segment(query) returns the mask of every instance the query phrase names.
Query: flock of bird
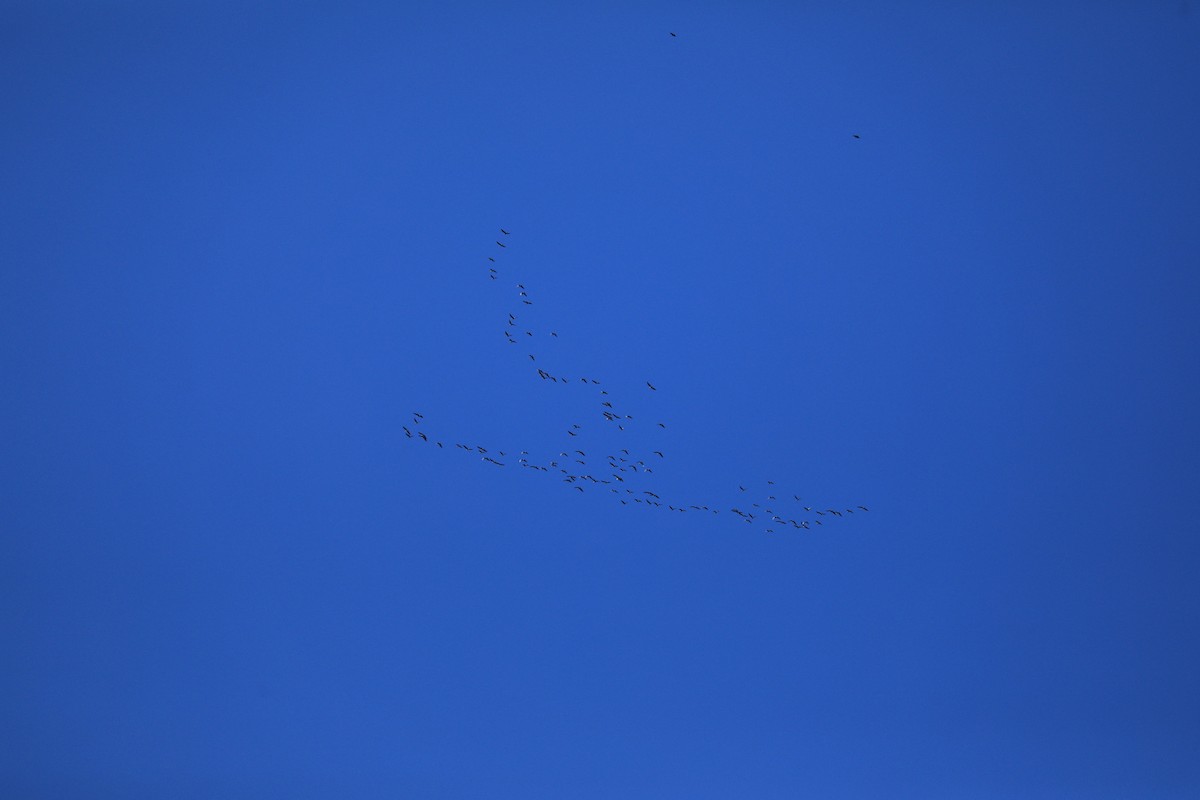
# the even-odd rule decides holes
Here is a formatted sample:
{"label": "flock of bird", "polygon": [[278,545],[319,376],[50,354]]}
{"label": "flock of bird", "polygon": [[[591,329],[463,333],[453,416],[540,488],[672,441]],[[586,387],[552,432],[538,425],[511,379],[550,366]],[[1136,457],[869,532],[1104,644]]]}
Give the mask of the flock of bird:
{"label": "flock of bird", "polygon": [[[753,490],[739,484],[736,500],[725,503],[687,501],[663,497],[655,481],[655,469],[668,462],[665,451],[645,442],[667,427],[663,420],[634,413],[625,401],[618,401],[614,386],[590,376],[568,375],[546,369],[530,346],[544,336],[559,339],[558,330],[539,331],[525,320],[535,302],[525,283],[514,283],[513,308],[507,312],[501,333],[507,346],[522,346],[531,374],[544,386],[572,387],[592,395],[592,423],[586,416],[562,429],[563,446],[554,452],[534,454],[527,450],[503,450],[431,435],[423,413],[413,412],[410,425],[401,426],[406,439],[444,449],[451,448],[478,455],[481,462],[497,468],[515,467],[557,479],[569,491],[600,493],[630,507],[640,507],[684,514],[727,514],[747,524],[761,526],[768,534],[783,530],[808,531],[869,508],[859,505],[852,508],[821,508],[795,493],[777,490],[771,479]],[[506,253],[511,232],[501,227],[494,254],[487,256],[487,278],[494,282],[507,281],[497,257]],[[582,432],[593,433],[592,424],[610,445],[599,451],[589,446],[588,452],[576,444]],[[644,381],[640,390],[645,396],[659,391],[651,381]]]}
{"label": "flock of bird", "polygon": [[[660,449],[605,448],[611,452],[587,452],[573,445],[585,427],[581,422],[572,422],[563,432],[565,439],[562,450],[535,456],[526,450],[513,452],[460,442],[450,442],[456,450],[478,454],[482,462],[501,468],[512,465],[559,479],[568,489],[583,493],[597,490],[627,506],[638,506],[680,513],[728,514],[748,524],[762,526],[768,534],[789,528],[799,531],[809,531],[852,514],[870,510],[861,504],[851,508],[819,508],[794,493],[778,491],[771,479],[753,491],[738,484],[737,505],[666,500],[651,488],[655,466],[664,463],[667,455]],[[647,425],[642,417],[627,413],[624,403],[619,408],[606,383],[591,377],[566,375],[546,369],[533,352],[525,352],[538,379],[550,385],[582,387],[595,394],[596,411],[608,433],[621,437],[621,445],[641,442],[657,428],[666,429],[666,423],[657,419]],[[527,345],[537,340],[539,334],[523,321],[523,316],[535,302],[524,283],[515,283],[517,306],[508,312],[502,332],[507,345]],[[414,411],[411,426],[401,426],[407,439],[446,449],[446,442],[426,433],[423,414]],[[498,256],[507,251],[510,231],[500,227],[494,254],[487,256],[487,275],[491,281],[502,281]],[[657,392],[657,387],[645,380],[646,392]],[[558,332],[550,329],[548,336],[558,340]],[[862,139],[856,132],[851,137]]]}

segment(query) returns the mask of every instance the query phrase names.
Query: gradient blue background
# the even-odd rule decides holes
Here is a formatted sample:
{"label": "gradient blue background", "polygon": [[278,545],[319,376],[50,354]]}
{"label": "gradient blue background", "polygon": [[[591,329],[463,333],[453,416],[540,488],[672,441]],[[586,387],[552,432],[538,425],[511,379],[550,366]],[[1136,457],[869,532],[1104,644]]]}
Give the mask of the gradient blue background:
{"label": "gradient blue background", "polygon": [[[626,798],[1186,798],[1200,794],[1200,546],[1196,518],[1200,393],[1200,9],[1188,2],[976,3],[251,4],[6,2],[0,12],[0,591],[0,793],[13,798],[513,797]],[[830,531],[773,537],[729,519],[633,510],[531,473],[408,442],[398,428],[415,409],[448,440],[554,450],[581,403],[544,385],[499,334],[511,302],[484,274],[498,226],[512,230],[505,268],[533,289],[568,373],[600,375],[666,421],[662,486],[716,500],[737,484],[775,480],[823,502],[872,507]]]}

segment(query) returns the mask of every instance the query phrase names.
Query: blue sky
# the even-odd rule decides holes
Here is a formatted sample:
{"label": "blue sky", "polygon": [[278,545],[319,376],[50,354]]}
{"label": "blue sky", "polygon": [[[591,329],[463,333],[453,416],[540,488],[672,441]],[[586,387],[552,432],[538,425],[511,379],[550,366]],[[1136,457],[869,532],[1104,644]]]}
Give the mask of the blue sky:
{"label": "blue sky", "polygon": [[[18,797],[1182,798],[1200,793],[1198,457],[1200,10],[1194,3],[968,3],[250,4],[6,3],[0,41],[0,375],[1,787]],[[629,484],[718,514],[619,504],[609,485],[523,467],[578,448],[594,460],[571,474],[605,478],[595,457],[627,449],[654,466]],[[774,494],[789,508],[871,508],[808,529],[743,522],[729,510]],[[621,432],[602,417],[601,390],[633,421]],[[507,452],[501,468],[454,444]],[[601,385],[542,381],[536,369]],[[402,425],[424,431],[446,447],[405,437]]]}

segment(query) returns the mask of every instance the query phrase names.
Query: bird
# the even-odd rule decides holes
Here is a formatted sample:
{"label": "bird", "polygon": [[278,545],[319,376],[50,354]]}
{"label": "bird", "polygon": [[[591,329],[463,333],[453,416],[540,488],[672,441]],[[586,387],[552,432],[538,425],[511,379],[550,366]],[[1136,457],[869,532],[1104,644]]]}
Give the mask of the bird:
{"label": "bird", "polygon": [[661,451],[652,451],[653,453],[657,455],[661,458],[665,457]]}
{"label": "bird", "polygon": [[536,361],[536,360],[533,354],[529,354],[530,359],[534,361]]}
{"label": "bird", "polygon": [[677,34],[674,32],[669,32],[671,37],[677,37]]}
{"label": "bird", "polygon": [[499,241],[496,241],[496,244],[503,248],[506,248],[506,245]]}
{"label": "bird", "polygon": [[502,228],[500,230],[502,234],[507,235],[511,234],[510,233],[510,232]]}
{"label": "bird", "polygon": [[654,387],[651,383],[647,381],[646,384],[651,390],[655,390],[656,392],[656,387]]}
{"label": "bird", "polygon": [[852,134],[853,138],[856,139],[861,139],[861,136],[858,134]]}
{"label": "bird", "polygon": [[861,505],[857,507],[864,511],[869,511],[868,507],[862,506]]}
{"label": "bird", "polygon": [[658,426],[665,429],[665,424],[661,422],[658,423]]}

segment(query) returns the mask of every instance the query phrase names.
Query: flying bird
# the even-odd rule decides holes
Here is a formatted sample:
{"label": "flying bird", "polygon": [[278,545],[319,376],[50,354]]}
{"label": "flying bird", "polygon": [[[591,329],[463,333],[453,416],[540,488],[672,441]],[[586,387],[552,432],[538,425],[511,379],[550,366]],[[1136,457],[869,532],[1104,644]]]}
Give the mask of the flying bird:
{"label": "flying bird", "polygon": [[496,244],[503,248],[506,248],[506,245],[499,241],[496,241]]}
{"label": "flying bird", "polygon": [[511,234],[510,233],[510,232],[502,228],[500,230],[502,234],[507,235]]}
{"label": "flying bird", "polygon": [[651,383],[647,381],[646,384],[651,390],[655,390],[656,392],[656,387],[654,387]]}

